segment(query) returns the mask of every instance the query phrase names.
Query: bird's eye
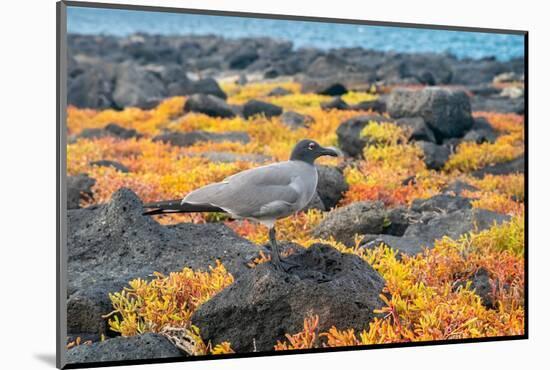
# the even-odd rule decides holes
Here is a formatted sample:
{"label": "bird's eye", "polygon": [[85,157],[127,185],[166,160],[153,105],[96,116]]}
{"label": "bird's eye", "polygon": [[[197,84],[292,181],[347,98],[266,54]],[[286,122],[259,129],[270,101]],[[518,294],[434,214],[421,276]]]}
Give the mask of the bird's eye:
{"label": "bird's eye", "polygon": [[313,150],[315,147],[315,143],[311,143],[308,145],[308,149],[310,150]]}

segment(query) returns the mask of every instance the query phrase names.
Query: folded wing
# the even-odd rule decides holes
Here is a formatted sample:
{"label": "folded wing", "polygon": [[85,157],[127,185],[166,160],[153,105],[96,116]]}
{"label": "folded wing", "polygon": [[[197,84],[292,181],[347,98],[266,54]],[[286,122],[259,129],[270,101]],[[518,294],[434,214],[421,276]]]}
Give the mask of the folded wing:
{"label": "folded wing", "polygon": [[292,212],[294,205],[299,201],[299,194],[291,184],[294,177],[298,175],[290,162],[283,162],[244,171],[229,177],[218,183],[211,184],[189,193],[184,199],[183,203],[200,204],[209,204],[223,209],[236,216],[245,217],[268,217],[273,214]]}

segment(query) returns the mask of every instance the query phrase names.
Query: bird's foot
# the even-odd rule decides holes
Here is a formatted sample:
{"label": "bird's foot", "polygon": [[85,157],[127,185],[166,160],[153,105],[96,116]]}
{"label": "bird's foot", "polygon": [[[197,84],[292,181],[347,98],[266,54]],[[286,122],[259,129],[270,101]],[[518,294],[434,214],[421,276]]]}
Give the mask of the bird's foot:
{"label": "bird's foot", "polygon": [[293,269],[298,267],[301,265],[285,260],[279,259],[278,261],[274,261],[272,262],[275,268],[280,271],[288,273]]}

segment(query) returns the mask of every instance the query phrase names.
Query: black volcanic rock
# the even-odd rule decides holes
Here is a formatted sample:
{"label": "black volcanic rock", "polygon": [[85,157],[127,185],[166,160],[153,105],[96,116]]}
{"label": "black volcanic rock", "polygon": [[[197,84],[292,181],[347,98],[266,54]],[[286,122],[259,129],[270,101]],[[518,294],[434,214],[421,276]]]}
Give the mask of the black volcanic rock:
{"label": "black volcanic rock", "polygon": [[486,143],[486,142],[490,143],[494,143],[496,141],[497,137],[496,133],[494,131],[488,130],[470,130],[464,135],[463,140],[465,141],[469,141],[474,142],[478,144]]}
{"label": "black volcanic rock", "polygon": [[464,280],[457,283],[454,287],[455,290],[462,289],[466,288],[468,281],[470,284],[470,289],[476,293],[481,299],[482,304],[489,309],[496,309],[495,305],[496,301],[495,297],[493,293],[493,287],[491,283],[490,275],[489,271],[484,268],[479,268],[476,272],[467,279]]}
{"label": "black volcanic rock", "polygon": [[248,143],[250,139],[249,135],[243,131],[233,131],[221,133],[201,131],[201,130],[186,132],[171,132],[162,134],[154,137],[153,142],[159,141],[171,144],[171,145],[183,147],[187,147],[199,142],[219,142],[228,141],[233,142]]}
{"label": "black volcanic rock", "polygon": [[305,115],[292,111],[285,111],[281,116],[281,122],[287,126],[292,130],[295,130],[303,127],[307,127],[314,122],[313,116]]}
{"label": "black volcanic rock", "polygon": [[205,114],[212,117],[231,118],[236,116],[234,109],[221,98],[213,95],[195,94],[189,97],[186,101],[183,108],[184,112],[193,112]]}
{"label": "black volcanic rock", "polygon": [[414,255],[422,252],[424,248],[433,248],[435,241],[446,236],[455,239],[472,231],[480,231],[489,228],[495,224],[500,224],[510,219],[510,216],[502,215],[488,210],[465,207],[460,209],[448,212],[443,210],[435,211],[429,211],[414,215],[419,221],[411,223],[407,228],[402,236],[389,235],[385,234],[366,234],[359,245],[364,248],[374,248],[383,243],[403,254]]}
{"label": "black volcanic rock", "polygon": [[182,224],[163,226],[150,217],[142,215],[143,209],[141,201],[132,191],[122,188],[115,193],[109,203],[68,212],[68,259],[67,324],[69,333],[107,333],[106,321],[100,317],[113,310],[108,297],[109,292],[120,291],[131,279],[138,278],[149,279],[153,272],[167,273],[189,267],[205,271],[219,259],[236,278],[249,269],[246,265],[251,254],[257,253],[257,246],[238,236],[224,224]]}
{"label": "black volcanic rock", "polygon": [[247,67],[259,58],[258,52],[253,46],[245,44],[240,48],[234,51],[229,57],[228,63],[231,69],[243,69]]}
{"label": "black volcanic rock", "polygon": [[318,90],[317,93],[321,95],[338,96],[345,95],[348,91],[344,85],[340,83],[333,83],[323,88]]}
{"label": "black volcanic rock", "polygon": [[331,78],[337,73],[341,73],[346,71],[350,69],[350,63],[335,53],[330,53],[328,54],[319,56],[308,65],[305,72],[308,76],[316,78]]}
{"label": "black volcanic rock", "polygon": [[74,70],[79,69],[79,73],[75,73],[74,75],[69,77],[67,85],[68,90],[67,97],[67,104],[82,108],[105,109],[114,107],[112,94],[114,87],[114,82],[115,75],[114,68],[111,64],[105,63],[98,63],[93,65],[79,66],[73,66]]}
{"label": "black volcanic rock", "polygon": [[269,92],[267,96],[273,97],[274,96],[278,97],[279,96],[285,96],[293,93],[289,90],[281,87],[277,87],[275,88]]}
{"label": "black volcanic rock", "polygon": [[206,78],[200,79],[192,82],[190,89],[191,89],[190,94],[196,94],[211,95],[225,100],[227,97],[226,93],[222,90],[217,81],[212,78]]}
{"label": "black volcanic rock", "polygon": [[439,170],[443,168],[451,153],[450,149],[444,145],[438,145],[432,142],[423,141],[419,141],[418,144],[423,151],[424,155],[424,161],[428,169]]}
{"label": "black volcanic rock", "polygon": [[472,209],[471,199],[456,195],[456,196],[448,194],[439,194],[432,197],[423,199],[415,199],[412,203],[410,207],[412,211],[421,213],[422,212],[447,212],[447,213],[455,211],[462,209]]}
{"label": "black volcanic rock", "polygon": [[406,129],[409,134],[408,139],[414,141],[425,141],[429,142],[436,143],[436,139],[434,134],[430,128],[427,125],[422,117],[405,117],[396,120],[395,123],[399,126]]}
{"label": "black volcanic rock", "polygon": [[314,237],[326,239],[331,237],[349,246],[353,245],[355,235],[370,234],[382,234],[387,223],[388,213],[381,202],[356,202],[344,207],[335,209],[328,214],[317,226],[313,232]]}
{"label": "black volcanic rock", "polygon": [[[475,110],[492,110],[522,112],[524,99],[499,99],[497,90],[486,87],[493,82],[511,81],[519,83],[523,82],[524,58],[514,58],[508,61],[498,61],[495,57],[480,58],[457,58],[445,53],[401,53],[342,47],[329,50],[293,46],[292,42],[267,38],[228,38],[212,35],[150,35],[144,33],[120,37],[107,35],[68,35],[68,104],[98,109],[122,108],[112,101],[116,83],[114,70],[120,65],[129,64],[144,74],[125,85],[142,86],[149,89],[143,82],[148,81],[152,75],[162,83],[164,94],[161,98],[177,95],[188,95],[196,93],[215,95],[225,100],[226,95],[211,77],[220,77],[236,71],[243,75],[255,74],[267,78],[291,76],[303,84],[304,92],[342,94],[346,90],[364,91],[373,83],[383,84],[464,85],[475,95],[472,104]],[[131,98],[146,99],[145,104],[148,108],[158,102],[157,97],[142,95],[129,89]],[[186,75],[192,74],[208,81],[204,90]],[[117,99],[120,105],[124,96],[120,95]],[[155,83],[151,86],[161,87]]]}
{"label": "black volcanic rock", "polygon": [[107,167],[111,167],[123,173],[128,173],[129,169],[125,166],[119,162],[108,160],[97,160],[99,161],[94,161],[90,162],[90,165],[93,166]]}
{"label": "black volcanic rock", "polygon": [[253,99],[244,104],[243,109],[243,116],[247,119],[257,115],[263,115],[268,118],[279,116],[283,113],[283,109],[276,105],[262,101]]}
{"label": "black volcanic rock", "polygon": [[525,101],[524,97],[515,98],[511,98],[500,96],[492,96],[488,97],[478,96],[474,96],[471,101],[472,111],[484,111],[504,113],[509,113],[524,114],[525,110]]}
{"label": "black volcanic rock", "polygon": [[348,109],[357,110],[361,110],[372,111],[378,113],[385,113],[387,109],[387,105],[386,105],[385,101],[378,99],[375,100],[363,101],[349,107],[351,108]]}
{"label": "black volcanic rock", "polygon": [[479,144],[486,142],[494,143],[498,137],[498,133],[489,123],[484,117],[474,118],[474,123],[471,129],[467,132],[463,138],[464,141],[473,141]]}
{"label": "black volcanic rock", "polygon": [[445,194],[453,194],[458,196],[462,194],[462,192],[467,191],[477,191],[480,189],[476,187],[464,182],[459,180],[455,180],[447,186],[440,191]]}
{"label": "black volcanic rock", "polygon": [[341,97],[337,96],[329,101],[321,103],[321,108],[325,110],[337,109],[338,110],[346,110],[350,109],[350,107]]}
{"label": "black volcanic rock", "polygon": [[525,160],[523,155],[519,157],[510,161],[500,163],[492,165],[490,165],[472,172],[472,176],[479,178],[483,178],[484,176],[489,174],[494,175],[504,175],[518,173],[524,173],[525,169]]}
{"label": "black volcanic rock", "polygon": [[334,96],[340,96],[346,94],[348,90],[345,85],[336,78],[332,77],[325,78],[305,78],[301,80],[301,89],[303,93],[311,93],[323,95]]}
{"label": "black volcanic rock", "polygon": [[342,198],[344,194],[349,188],[345,178],[341,170],[337,167],[321,165],[316,165],[318,176],[317,192],[324,205],[327,210],[335,207]]}
{"label": "black volcanic rock", "polygon": [[437,87],[430,87],[419,90],[398,88],[392,91],[388,100],[388,112],[392,118],[413,117],[418,116],[423,118],[426,123],[432,130],[439,142],[446,138],[461,137],[472,127],[473,123],[469,98],[464,91]]}
{"label": "black volcanic rock", "polygon": [[236,352],[271,351],[278,340],[285,340],[285,333],[295,333],[302,330],[304,317],[307,313],[319,316],[319,331],[326,331],[333,325],[339,328],[352,328],[358,332],[368,327],[370,321],[376,316],[372,311],[382,307],[383,303],[379,297],[385,284],[383,278],[370,266],[357,256],[349,254],[343,254],[330,246],[322,244],[315,244],[287,257],[289,261],[298,265],[287,273],[276,270],[271,263],[263,263],[241,276],[231,285],[199,307],[190,319],[199,329],[204,340],[213,342],[229,341]]}
{"label": "black volcanic rock", "polygon": [[76,137],[81,138],[92,139],[105,137],[109,136],[121,139],[141,138],[143,136],[134,129],[127,129],[115,123],[109,123],[103,128],[91,128],[85,129]]}
{"label": "black volcanic rock", "polygon": [[164,84],[156,75],[141,67],[128,63],[123,63],[117,66],[114,89],[112,95],[113,102],[116,107],[121,108],[132,106],[148,109],[152,108],[162,99],[167,96]]}
{"label": "black volcanic rock", "polygon": [[74,176],[67,176],[67,209],[75,209],[80,208],[80,202],[82,199],[91,198],[93,195],[91,188],[95,185],[96,181],[95,179],[91,178],[86,174],[81,174]]}
{"label": "black volcanic rock", "polygon": [[464,208],[453,212],[439,214],[435,215],[426,222],[414,223],[410,225],[404,233],[403,237],[413,237],[425,240],[427,247],[432,247],[435,240],[446,236],[455,239],[471,231],[478,230],[476,231],[487,229],[495,224],[499,224],[509,220],[509,216],[503,215],[490,211],[482,209],[472,209]]}
{"label": "black volcanic rock", "polygon": [[128,337],[118,337],[90,344],[82,344],[74,347],[67,351],[67,362],[70,364],[83,364],[91,362],[119,361],[138,360],[148,360],[174,358],[185,356],[165,337],[159,334],[149,333]]}

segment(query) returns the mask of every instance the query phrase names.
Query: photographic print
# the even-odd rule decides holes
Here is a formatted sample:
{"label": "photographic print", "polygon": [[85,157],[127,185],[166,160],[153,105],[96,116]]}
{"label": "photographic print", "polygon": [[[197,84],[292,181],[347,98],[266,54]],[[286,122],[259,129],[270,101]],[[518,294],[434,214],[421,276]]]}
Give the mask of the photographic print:
{"label": "photographic print", "polygon": [[419,25],[282,16],[66,2],[58,4],[61,181],[59,322],[60,368],[234,357],[526,338],[526,136],[527,32]]}

